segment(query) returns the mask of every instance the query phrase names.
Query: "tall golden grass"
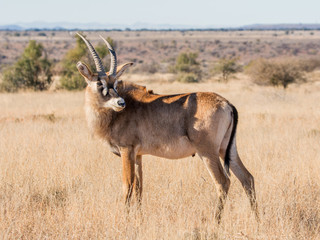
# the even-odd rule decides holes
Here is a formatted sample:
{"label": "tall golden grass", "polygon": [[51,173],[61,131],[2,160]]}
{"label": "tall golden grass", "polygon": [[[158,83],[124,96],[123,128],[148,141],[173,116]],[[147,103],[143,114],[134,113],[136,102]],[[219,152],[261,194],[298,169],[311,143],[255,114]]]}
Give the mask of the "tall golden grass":
{"label": "tall golden grass", "polygon": [[238,150],[243,161],[255,178],[261,223],[257,223],[250,209],[249,202],[238,180],[232,174],[231,179],[232,183],[220,227],[214,225],[213,209],[217,200],[213,183],[210,177],[198,156],[180,160],[172,161],[151,156],[144,156],[144,190],[141,211],[133,206],[128,213],[122,201],[121,170],[121,160],[110,153],[106,144],[91,136],[86,125],[83,108],[84,98],[83,92],[76,92],[0,94],[0,239],[7,239],[320,239],[320,82],[301,85],[292,85],[285,91],[279,88],[259,87],[245,81],[232,81],[226,84],[216,83],[184,84],[178,83],[147,83],[148,88],[160,93],[170,93],[196,91],[214,91],[226,97],[239,109],[239,124],[237,136]]}

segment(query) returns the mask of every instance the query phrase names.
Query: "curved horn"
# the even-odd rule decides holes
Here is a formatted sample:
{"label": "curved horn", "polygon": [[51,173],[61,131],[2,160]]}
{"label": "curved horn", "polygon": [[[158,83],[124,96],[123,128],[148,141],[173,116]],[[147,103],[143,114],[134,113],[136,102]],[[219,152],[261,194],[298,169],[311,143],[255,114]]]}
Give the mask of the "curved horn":
{"label": "curved horn", "polygon": [[107,46],[110,53],[111,63],[110,65],[109,76],[110,77],[114,79],[116,78],[117,62],[116,54],[113,48],[108,42],[109,41],[105,41],[107,40],[105,39],[100,35],[99,35],[102,40],[104,41]]}
{"label": "curved horn", "polygon": [[90,52],[91,53],[96,66],[97,71],[99,76],[106,76],[106,73],[101,60],[96,51],[90,42],[84,38],[81,34],[77,33],[77,35],[79,35],[85,43],[87,46]]}

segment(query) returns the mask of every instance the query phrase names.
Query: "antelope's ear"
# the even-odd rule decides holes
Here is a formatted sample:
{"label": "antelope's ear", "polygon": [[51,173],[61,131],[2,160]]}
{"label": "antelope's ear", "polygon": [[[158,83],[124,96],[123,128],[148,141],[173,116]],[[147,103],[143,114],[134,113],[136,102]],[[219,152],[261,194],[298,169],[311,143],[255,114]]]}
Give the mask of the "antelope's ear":
{"label": "antelope's ear", "polygon": [[127,68],[133,65],[133,63],[131,62],[127,63],[126,63],[117,67],[116,75],[116,79],[120,79],[119,78]]}
{"label": "antelope's ear", "polygon": [[80,73],[85,79],[88,84],[92,81],[93,77],[93,75],[91,71],[87,65],[79,61],[76,66],[77,66],[77,68]]}

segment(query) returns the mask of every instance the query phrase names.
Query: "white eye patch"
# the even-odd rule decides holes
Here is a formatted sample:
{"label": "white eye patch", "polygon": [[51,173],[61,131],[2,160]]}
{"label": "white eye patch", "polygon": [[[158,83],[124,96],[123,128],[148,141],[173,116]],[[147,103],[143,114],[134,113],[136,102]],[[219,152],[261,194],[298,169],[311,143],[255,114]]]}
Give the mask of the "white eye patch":
{"label": "white eye patch", "polygon": [[115,91],[116,90],[117,91],[118,80],[116,80],[113,87]]}
{"label": "white eye patch", "polygon": [[107,87],[106,89],[105,87],[102,91],[103,96],[106,96],[108,93]]}

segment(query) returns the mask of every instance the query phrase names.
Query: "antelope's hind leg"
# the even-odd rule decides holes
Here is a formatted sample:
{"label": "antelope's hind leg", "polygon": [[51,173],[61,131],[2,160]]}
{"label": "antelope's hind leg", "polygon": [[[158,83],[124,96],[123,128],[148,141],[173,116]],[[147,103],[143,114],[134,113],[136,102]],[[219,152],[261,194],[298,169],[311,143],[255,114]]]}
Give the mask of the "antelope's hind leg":
{"label": "antelope's hind leg", "polygon": [[235,158],[231,159],[230,163],[230,167],[232,171],[239,180],[241,183],[249,199],[252,211],[255,213],[255,217],[259,223],[259,215],[257,203],[256,198],[256,194],[255,190],[254,179],[250,172],[249,172],[243,164],[237,153]]}
{"label": "antelope's hind leg", "polygon": [[[230,169],[239,180],[241,183],[250,201],[251,208],[254,213],[257,220],[259,223],[259,216],[256,198],[256,195],[254,183],[254,179],[250,172],[248,171],[242,162],[237,151],[236,144],[236,139],[234,139],[234,140],[231,147],[230,158]],[[226,148],[226,144],[222,143],[222,147],[220,150],[220,157],[225,160]]]}
{"label": "antelope's hind leg", "polygon": [[219,155],[217,154],[203,154],[199,153],[207,169],[215,184],[217,191],[218,197],[218,201],[215,212],[215,219],[219,225],[221,221],[221,217],[226,200],[227,195],[230,187],[230,180],[226,175],[222,166],[220,162]]}

